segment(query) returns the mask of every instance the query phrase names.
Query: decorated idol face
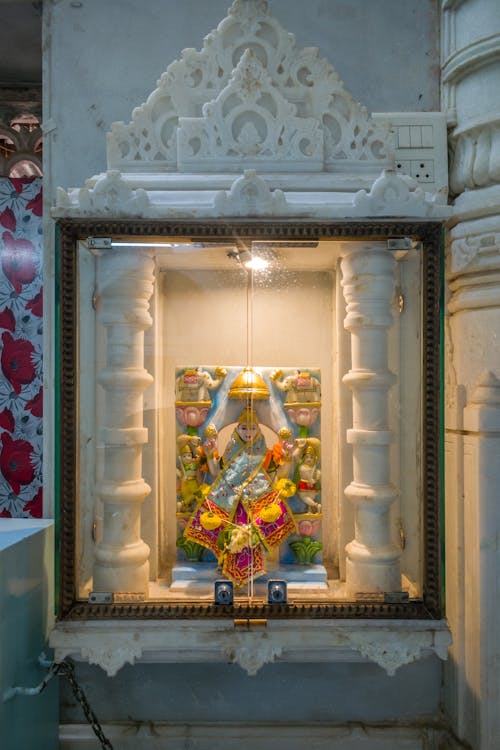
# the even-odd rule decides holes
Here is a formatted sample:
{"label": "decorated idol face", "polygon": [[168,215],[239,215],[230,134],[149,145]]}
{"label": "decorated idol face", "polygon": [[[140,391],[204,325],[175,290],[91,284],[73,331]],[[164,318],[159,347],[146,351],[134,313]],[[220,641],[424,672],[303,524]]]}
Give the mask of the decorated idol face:
{"label": "decorated idol face", "polygon": [[237,429],[238,434],[244,442],[249,442],[253,440],[257,435],[259,431],[259,426],[255,423],[247,423],[243,422],[243,423],[238,424]]}
{"label": "decorated idol face", "polygon": [[181,454],[181,458],[183,465],[187,465],[192,462],[193,458],[193,456],[191,452],[190,451],[186,451]]}

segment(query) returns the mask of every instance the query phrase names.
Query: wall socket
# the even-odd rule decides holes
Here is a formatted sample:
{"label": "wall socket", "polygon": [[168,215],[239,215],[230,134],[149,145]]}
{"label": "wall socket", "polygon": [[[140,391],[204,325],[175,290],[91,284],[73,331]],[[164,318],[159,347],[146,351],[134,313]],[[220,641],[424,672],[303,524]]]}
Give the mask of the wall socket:
{"label": "wall socket", "polygon": [[429,159],[418,160],[411,160],[411,166],[410,175],[417,181],[423,183],[434,182],[434,160]]}
{"label": "wall socket", "polygon": [[414,159],[412,160],[396,160],[396,169],[397,171],[410,176],[418,182],[425,183],[430,183],[434,182],[434,160],[430,159]]}
{"label": "wall socket", "polygon": [[376,122],[384,123],[388,125],[393,136],[395,152],[395,164],[397,172],[410,176],[419,184],[423,190],[431,192],[448,188],[447,141],[447,132],[446,119],[444,113],[438,112],[406,112],[404,113],[376,113],[372,115]]}

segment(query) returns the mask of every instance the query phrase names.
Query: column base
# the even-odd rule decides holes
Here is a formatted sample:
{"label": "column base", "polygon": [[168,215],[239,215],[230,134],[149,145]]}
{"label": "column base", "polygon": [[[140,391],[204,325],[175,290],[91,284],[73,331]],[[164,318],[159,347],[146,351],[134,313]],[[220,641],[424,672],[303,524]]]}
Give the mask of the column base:
{"label": "column base", "polygon": [[98,592],[128,593],[141,594],[146,600],[149,596],[149,578],[150,568],[149,561],[137,566],[130,566],[124,565],[116,566],[104,565],[96,563],[94,567],[93,587],[93,591]]}
{"label": "column base", "polygon": [[346,562],[346,588],[349,594],[354,595],[358,593],[373,593],[394,592],[402,590],[402,586],[399,559],[392,563],[371,561],[353,561],[348,558]]}

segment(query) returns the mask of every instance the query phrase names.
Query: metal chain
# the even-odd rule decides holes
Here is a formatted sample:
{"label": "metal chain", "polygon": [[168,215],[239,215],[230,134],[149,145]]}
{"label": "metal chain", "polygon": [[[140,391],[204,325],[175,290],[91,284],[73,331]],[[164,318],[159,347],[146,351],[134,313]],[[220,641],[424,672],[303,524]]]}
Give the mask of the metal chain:
{"label": "metal chain", "polygon": [[73,693],[76,699],[80,704],[87,720],[91,726],[94,733],[101,743],[101,747],[107,750],[113,750],[113,746],[104,734],[100,724],[88,701],[84,692],[76,680],[74,663],[67,657],[56,665],[56,673],[66,677],[71,687]]}

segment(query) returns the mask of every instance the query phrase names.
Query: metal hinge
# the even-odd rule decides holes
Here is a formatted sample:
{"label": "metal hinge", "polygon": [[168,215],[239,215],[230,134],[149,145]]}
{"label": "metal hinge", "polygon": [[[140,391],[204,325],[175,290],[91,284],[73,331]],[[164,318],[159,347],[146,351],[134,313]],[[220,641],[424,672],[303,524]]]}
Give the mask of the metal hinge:
{"label": "metal hinge", "polygon": [[109,604],[132,603],[140,603],[144,602],[145,598],[144,594],[140,592],[90,592],[88,599],[88,604]]}
{"label": "metal hinge", "polygon": [[267,619],[251,619],[248,618],[244,619],[234,619],[234,625],[235,629],[243,629],[248,630],[261,627],[267,627]]}
{"label": "metal hinge", "polygon": [[110,249],[112,248],[112,238],[108,237],[95,237],[89,236],[86,241],[87,247],[90,251],[94,251]]}
{"label": "metal hinge", "polygon": [[400,603],[407,603],[409,600],[409,593],[406,591],[400,591],[396,592],[386,592],[384,595],[384,603],[393,603],[395,604]]}
{"label": "metal hinge", "polygon": [[422,247],[422,243],[419,241],[409,237],[401,237],[399,238],[391,238],[387,240],[387,249],[394,252],[403,251],[408,251],[412,249],[420,250]]}
{"label": "metal hinge", "polygon": [[355,595],[355,599],[361,601],[375,602],[392,603],[404,603],[409,601],[409,594],[405,591],[398,591],[396,592],[357,592]]}
{"label": "metal hinge", "polygon": [[113,592],[91,592],[88,597],[88,604],[109,604],[113,603],[114,597]]}

